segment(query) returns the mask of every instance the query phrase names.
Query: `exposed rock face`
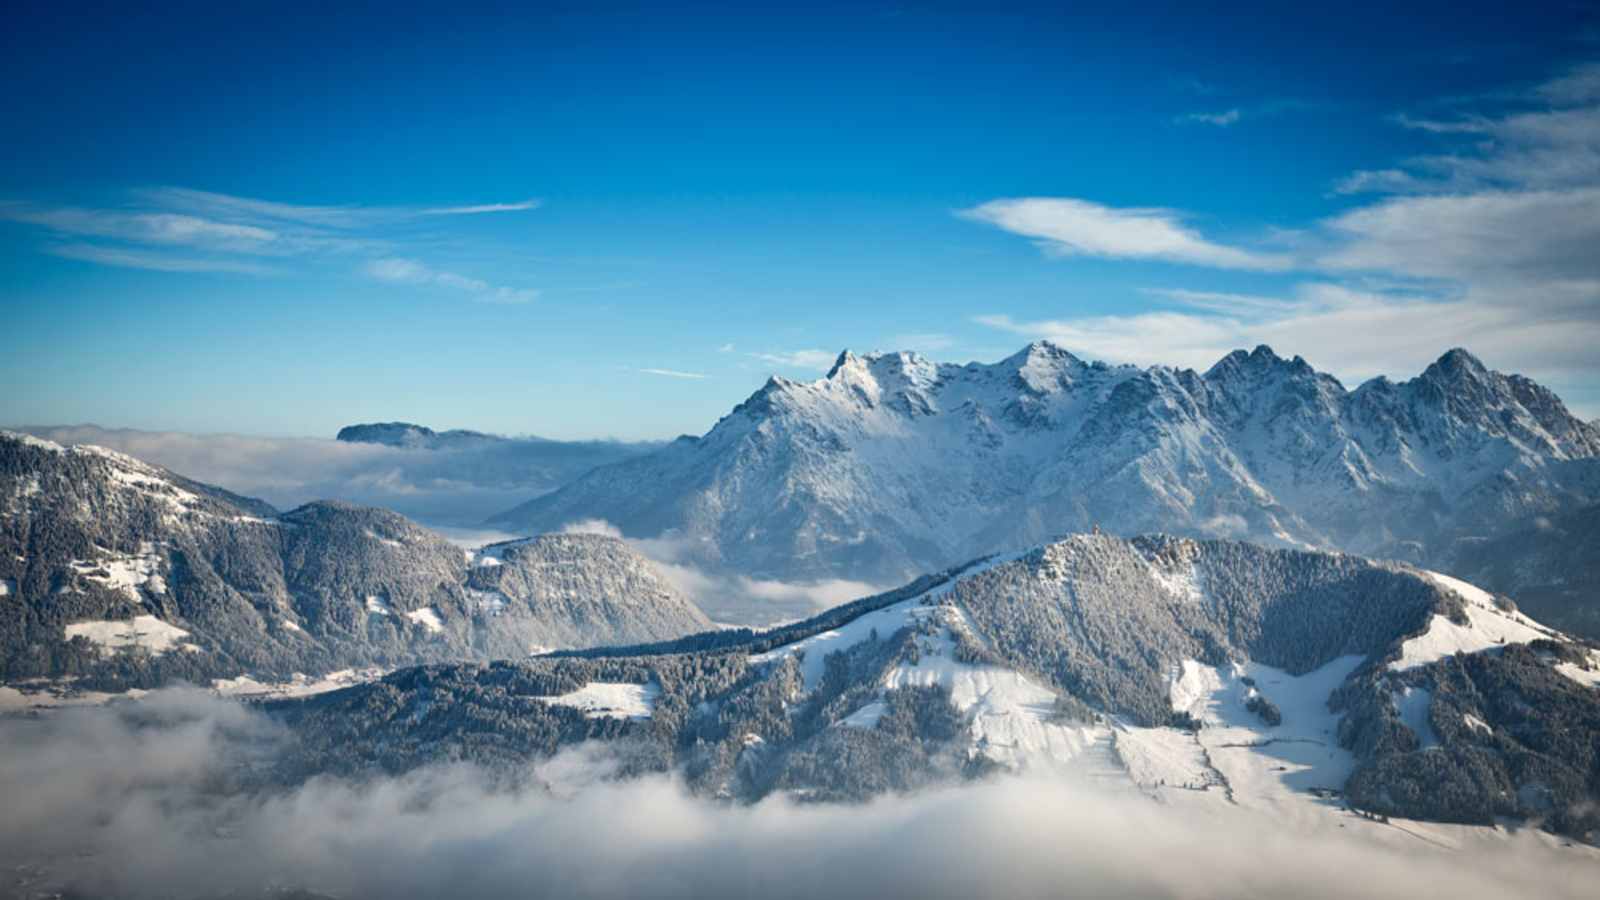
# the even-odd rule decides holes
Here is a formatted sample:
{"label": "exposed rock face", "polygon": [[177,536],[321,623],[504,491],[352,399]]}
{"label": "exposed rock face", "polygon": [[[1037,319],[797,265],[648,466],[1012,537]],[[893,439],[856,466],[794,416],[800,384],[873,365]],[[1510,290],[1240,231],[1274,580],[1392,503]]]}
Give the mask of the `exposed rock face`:
{"label": "exposed rock face", "polygon": [[332,502],[312,503],[281,515],[265,504],[194,482],[120,454],[87,445],[68,448],[20,435],[0,435],[0,680],[78,675],[103,686],[146,686],[179,679],[201,682],[248,673],[260,677],[317,674],[348,667],[526,655],[530,650],[666,638],[706,627],[707,619],[620,541],[599,537],[550,537],[499,548],[497,577],[469,564],[468,553],[393,512]]}

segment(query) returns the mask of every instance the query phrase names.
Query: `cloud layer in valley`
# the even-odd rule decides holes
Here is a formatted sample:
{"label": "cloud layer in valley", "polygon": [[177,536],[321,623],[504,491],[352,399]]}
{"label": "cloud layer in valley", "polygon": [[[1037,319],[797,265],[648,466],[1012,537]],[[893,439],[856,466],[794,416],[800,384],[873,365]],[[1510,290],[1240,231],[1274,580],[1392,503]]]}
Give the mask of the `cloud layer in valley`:
{"label": "cloud layer in valley", "polygon": [[588,519],[566,525],[563,532],[598,534],[624,540],[653,561],[663,576],[714,620],[730,624],[767,625],[804,618],[849,601],[879,593],[894,587],[847,579],[831,579],[812,582],[786,582],[715,571],[697,563],[694,542],[681,537],[668,535],[650,538],[630,538],[611,523],[598,519]]}
{"label": "cloud layer in valley", "polygon": [[354,782],[322,777],[290,789],[253,786],[250,773],[269,770],[286,738],[273,721],[241,705],[194,691],[168,690],[139,702],[0,721],[0,850],[8,877],[21,872],[39,889],[71,888],[96,897],[258,896],[295,887],[350,898],[662,897],[699,898],[1061,896],[1176,897],[1588,897],[1596,863],[1581,851],[1557,851],[1525,834],[1476,844],[1471,852],[1444,850],[1418,840],[1398,848],[1379,844],[1357,824],[1330,837],[1271,826],[1245,809],[1175,809],[1141,795],[1068,781],[1004,777],[853,806],[796,805],[780,798],[743,808],[691,797],[669,776],[613,781],[614,760],[598,746],[577,747],[532,768],[531,790],[496,789],[503,781],[464,765]]}

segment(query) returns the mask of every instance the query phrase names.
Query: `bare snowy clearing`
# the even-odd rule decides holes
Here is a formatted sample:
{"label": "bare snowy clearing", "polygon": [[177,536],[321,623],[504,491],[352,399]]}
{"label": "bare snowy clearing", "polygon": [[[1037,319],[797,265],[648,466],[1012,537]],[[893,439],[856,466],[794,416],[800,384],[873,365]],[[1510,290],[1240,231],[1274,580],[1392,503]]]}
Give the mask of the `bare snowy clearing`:
{"label": "bare snowy clearing", "polygon": [[137,647],[155,654],[161,654],[179,645],[181,639],[188,637],[189,632],[163,621],[152,615],[137,615],[131,621],[89,621],[70,624],[64,628],[65,640],[82,637],[104,649],[112,650]]}
{"label": "bare snowy clearing", "polygon": [[649,684],[592,682],[577,690],[563,695],[537,698],[549,704],[572,707],[582,710],[589,718],[605,718],[648,719],[652,714],[655,701],[660,693],[659,685]]}

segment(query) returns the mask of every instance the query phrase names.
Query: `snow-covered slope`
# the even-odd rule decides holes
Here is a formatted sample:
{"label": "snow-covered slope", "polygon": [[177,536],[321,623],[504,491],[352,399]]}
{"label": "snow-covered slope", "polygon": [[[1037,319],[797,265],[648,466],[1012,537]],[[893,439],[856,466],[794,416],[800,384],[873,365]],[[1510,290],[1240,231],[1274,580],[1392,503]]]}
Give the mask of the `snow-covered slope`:
{"label": "snow-covered slope", "polygon": [[1470,584],[1431,571],[1427,575],[1460,598],[1465,622],[1459,623],[1440,613],[1432,616],[1424,633],[1402,643],[1400,659],[1390,665],[1396,671],[1404,671],[1427,665],[1458,653],[1477,653],[1510,643],[1525,644],[1542,639],[1561,639],[1559,633],[1543,626],[1517,611],[1508,604],[1497,603],[1492,595]]}
{"label": "snow-covered slope", "polygon": [[670,638],[710,626],[703,614],[667,584],[648,561],[619,540],[594,536],[549,536],[493,547],[496,567],[471,566],[473,555],[393,512],[322,501],[284,513],[100,447],[62,445],[0,432],[0,682],[72,676],[104,689],[252,675],[272,683],[354,667],[393,667],[424,662],[522,656],[535,650]]}
{"label": "snow-covered slope", "polygon": [[996,364],[939,365],[914,354],[842,355],[826,377],[806,384],[775,377],[701,438],[682,438],[652,455],[597,469],[567,487],[497,517],[498,525],[545,532],[579,519],[603,518],[633,537],[674,537],[699,562],[770,577],[888,580],[1097,526],[1122,535],[1153,531],[1250,538],[1286,546],[1313,546],[1420,559],[1463,530],[1490,531],[1517,518],[1600,497],[1600,430],[1571,416],[1555,395],[1520,376],[1495,374],[1465,351],[1452,350],[1411,382],[1370,381],[1352,392],[1298,358],[1284,360],[1265,347],[1232,353],[1206,372],[1087,363],[1050,343],[1037,343]]}
{"label": "snow-covered slope", "polygon": [[1498,816],[1538,817],[1557,830],[1580,836],[1599,826],[1600,764],[1591,750],[1600,739],[1600,661],[1590,649],[1519,614],[1471,585],[1407,566],[1335,554],[1263,548],[1239,542],[1076,535],[1023,553],[982,560],[769,632],[714,632],[647,647],[579,651],[517,663],[408,672],[280,711],[292,726],[312,735],[337,726],[338,744],[312,740],[307,750],[344,768],[379,759],[390,770],[472,752],[519,764],[570,742],[624,740],[629,758],[682,769],[695,790],[749,801],[778,791],[813,800],[854,799],[1000,768],[1068,772],[1121,783],[1173,803],[1212,801],[1329,827],[1399,816],[1488,825]]}

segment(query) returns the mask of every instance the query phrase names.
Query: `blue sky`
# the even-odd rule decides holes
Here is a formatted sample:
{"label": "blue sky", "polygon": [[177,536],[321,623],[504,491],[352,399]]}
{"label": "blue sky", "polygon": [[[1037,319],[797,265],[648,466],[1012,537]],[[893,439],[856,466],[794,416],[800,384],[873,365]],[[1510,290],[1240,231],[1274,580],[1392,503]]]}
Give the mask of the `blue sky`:
{"label": "blue sky", "polygon": [[557,437],[659,437],[703,431],[771,374],[815,378],[840,349],[914,349],[947,361],[994,360],[1041,336],[1097,359],[1203,367],[1230,348],[1264,341],[1354,382],[1377,373],[1408,377],[1451,345],[1552,384],[1583,415],[1600,414],[1600,8],[1588,3],[1276,11],[1269,5],[1227,13],[1128,3],[1072,12],[1007,4],[733,8],[694,5],[450,6],[445,13],[350,5],[168,4],[145,14],[53,3],[13,6],[0,36],[0,104],[9,164],[0,171],[1,422],[323,436],[354,420],[391,419]]}

